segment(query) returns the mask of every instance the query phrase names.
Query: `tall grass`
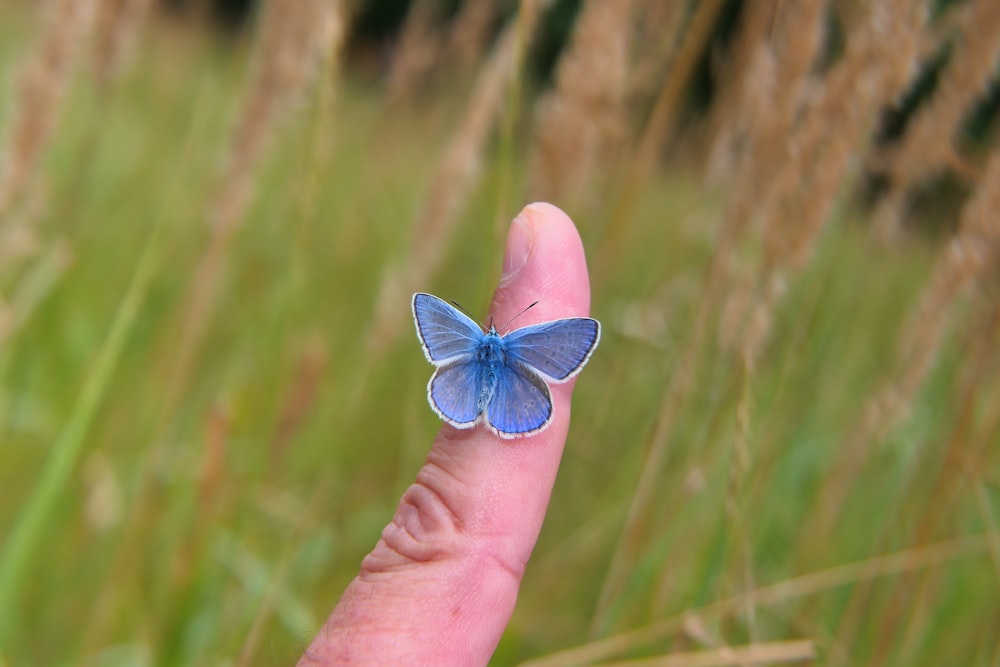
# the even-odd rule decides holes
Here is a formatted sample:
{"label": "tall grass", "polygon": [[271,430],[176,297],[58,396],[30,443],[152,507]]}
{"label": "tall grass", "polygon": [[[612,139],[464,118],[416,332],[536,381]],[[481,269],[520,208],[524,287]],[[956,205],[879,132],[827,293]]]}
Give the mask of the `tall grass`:
{"label": "tall grass", "polygon": [[[665,8],[649,2],[583,3],[549,89],[536,90],[526,64],[551,4],[526,1],[500,20],[499,2],[465,7],[447,24],[429,2],[416,3],[383,83],[364,79],[340,53],[350,27],[347,2],[265,3],[245,38],[222,37],[163,15],[143,0],[51,3],[0,3],[0,60],[9,93],[1,98],[4,171],[0,176],[0,653],[0,664],[274,664],[294,661],[370,548],[416,470],[438,425],[425,400],[426,365],[407,329],[409,292],[432,290],[480,311],[497,276],[504,224],[529,197],[554,200],[575,217],[590,256],[594,314],[605,323],[605,340],[576,388],[573,427],[547,521],[495,664],[943,664],[996,665],[1000,659],[1000,543],[997,438],[1000,428],[999,156],[991,136],[971,143],[960,128],[993,86],[1000,43],[992,3],[759,3],[734,16],[732,3],[702,2]],[[954,233],[920,234],[921,216],[905,206],[933,170],[952,171],[967,193],[946,203]],[[933,94],[918,101],[895,145],[881,134],[887,110],[901,112],[932,55],[947,46],[951,54]],[[868,168],[897,177],[871,210],[856,204]],[[691,102],[708,77],[708,107]]]}

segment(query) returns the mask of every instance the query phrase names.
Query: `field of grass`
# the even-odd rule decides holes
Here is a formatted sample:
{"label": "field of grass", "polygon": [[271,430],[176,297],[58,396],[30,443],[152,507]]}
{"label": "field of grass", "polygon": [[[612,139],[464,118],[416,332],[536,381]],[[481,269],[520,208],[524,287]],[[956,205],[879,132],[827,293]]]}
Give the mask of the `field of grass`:
{"label": "field of grass", "polygon": [[[584,188],[539,186],[536,110],[540,93],[525,75],[502,80],[486,131],[462,136],[489,81],[476,71],[388,103],[385,88],[345,66],[334,75],[333,37],[301,74],[266,72],[297,27],[268,30],[269,13],[240,40],[151,15],[117,72],[105,81],[86,54],[100,34],[56,36],[70,52],[63,78],[30,88],[23,77],[57,28],[29,3],[0,2],[1,130],[9,195],[0,209],[0,665],[290,665],[314,635],[418,470],[439,423],[425,401],[429,372],[410,323],[409,293],[429,290],[481,314],[498,277],[506,225],[524,204],[539,196],[565,208],[578,226],[590,259],[594,316],[604,323],[603,341],[575,388],[574,420],[550,510],[495,664],[741,665],[795,660],[824,665],[1000,665],[1000,321],[996,208],[1000,165],[979,145],[965,207],[955,205],[952,237],[899,233],[889,243],[872,235],[872,218],[851,199],[881,101],[858,99],[856,113],[824,116],[823,159],[809,166],[765,148],[714,185],[705,185],[708,128],[674,114],[666,126],[694,128],[667,136],[656,127],[657,95],[632,112],[617,154],[600,159]],[[823,168],[836,163],[838,136],[848,157],[829,180]],[[24,160],[30,176],[10,187],[16,160]],[[701,2],[689,19],[692,36],[711,2]],[[40,136],[37,162],[19,134]],[[836,93],[838,70],[833,64],[823,82]],[[664,69],[684,67],[682,47]],[[810,149],[808,126],[795,134]],[[892,71],[874,81],[892,87]]]}

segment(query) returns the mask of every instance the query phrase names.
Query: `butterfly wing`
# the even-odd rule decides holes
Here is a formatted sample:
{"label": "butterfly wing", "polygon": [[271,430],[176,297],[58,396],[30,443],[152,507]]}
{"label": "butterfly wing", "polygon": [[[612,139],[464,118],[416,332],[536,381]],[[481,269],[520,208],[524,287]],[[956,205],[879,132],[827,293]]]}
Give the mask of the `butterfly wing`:
{"label": "butterfly wing", "polygon": [[545,379],[562,382],[576,375],[586,363],[600,340],[600,324],[591,318],[569,318],[523,328],[502,337],[506,357],[491,381],[484,375],[483,365],[476,356],[487,336],[476,322],[443,300],[425,293],[418,293],[413,296],[412,306],[416,329],[426,356],[437,368],[428,385],[428,398],[433,409],[443,420],[458,428],[469,428],[485,416],[489,428],[503,438],[512,438],[539,432],[550,423],[553,413],[551,394]]}
{"label": "butterfly wing", "polygon": [[589,360],[600,339],[600,322],[590,318],[567,318],[517,329],[503,337],[508,356],[536,370],[554,381],[563,382],[575,376]]}
{"label": "butterfly wing", "polygon": [[513,361],[503,365],[497,375],[496,385],[492,398],[487,407],[486,414],[489,425],[500,437],[512,438],[537,432],[546,427],[552,418],[553,408],[549,388],[541,377],[523,364]]}
{"label": "butterfly wing", "polygon": [[450,304],[435,296],[423,293],[415,293],[412,300],[412,307],[416,329],[427,359],[433,364],[439,365],[461,356],[473,354],[485,335],[477,323]]}
{"label": "butterfly wing", "polygon": [[479,377],[479,364],[473,360],[464,359],[442,365],[434,373],[428,385],[428,396],[431,406],[440,418],[458,428],[468,428],[474,425],[479,416],[478,400],[481,389]]}

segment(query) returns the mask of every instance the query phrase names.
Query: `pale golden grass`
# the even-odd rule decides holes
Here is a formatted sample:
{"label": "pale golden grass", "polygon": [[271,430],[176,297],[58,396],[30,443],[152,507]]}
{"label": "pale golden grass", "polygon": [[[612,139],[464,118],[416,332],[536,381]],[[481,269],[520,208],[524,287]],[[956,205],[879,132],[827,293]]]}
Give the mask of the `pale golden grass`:
{"label": "pale golden grass", "polygon": [[280,3],[267,3],[261,20],[260,35],[255,51],[255,64],[231,138],[229,152],[216,198],[211,222],[214,235],[227,236],[239,225],[246,211],[256,170],[288,111],[302,98],[320,73],[321,65],[329,63],[329,56],[340,48],[343,32],[343,3],[309,0],[296,3],[294,12]]}
{"label": "pale golden grass", "polygon": [[499,9],[497,0],[486,0],[462,3],[456,16],[448,23],[443,21],[441,3],[434,0],[415,0],[410,6],[398,42],[387,79],[386,94],[387,106],[397,108],[407,103],[420,91],[448,76],[458,75],[461,81],[479,66],[492,39],[490,34]]}
{"label": "pale golden grass", "polygon": [[4,345],[26,325],[38,307],[57,285],[71,265],[73,256],[69,246],[64,240],[57,240],[32,254],[31,260],[10,291],[5,290],[0,297],[0,346]]}
{"label": "pale golden grass", "polygon": [[497,126],[503,104],[518,70],[522,50],[532,37],[538,22],[540,3],[523,2],[518,13],[503,30],[478,76],[462,117],[437,163],[425,200],[413,223],[406,256],[387,266],[382,278],[368,337],[370,350],[376,359],[399,336],[408,312],[399,305],[407,303],[410,293],[426,286],[445,257],[450,247],[448,240],[456,228],[462,208],[467,204],[480,172],[487,141]]}
{"label": "pale golden grass", "polygon": [[92,52],[95,76],[100,84],[107,85],[128,63],[133,54],[137,37],[142,25],[152,9],[153,0],[97,0],[97,4]]}
{"label": "pale golden grass", "polygon": [[[753,37],[764,28],[768,29],[767,39],[751,50],[748,44],[740,44],[733,57],[737,59],[747,58],[742,80],[735,88],[733,104],[718,108],[723,122],[709,161],[709,176],[714,180],[728,173],[733,181],[724,212],[701,306],[702,311],[717,307],[717,301],[726,293],[735,295],[724,302],[719,333],[724,346],[733,347],[750,311],[752,293],[734,284],[738,279],[745,287],[752,267],[736,265],[740,254],[735,250],[747,240],[747,233],[759,231],[761,220],[758,207],[760,196],[772,187],[772,173],[760,165],[782,165],[796,158],[789,140],[806,103],[811,81],[810,71],[817,58],[822,37],[822,23],[826,4],[817,0],[798,3],[780,3],[773,15],[762,8],[751,14],[746,29]],[[756,320],[749,325],[755,329],[765,326],[764,322]],[[723,105],[729,99],[723,95]]]}
{"label": "pale golden grass", "polygon": [[[637,197],[654,167],[661,147],[674,118],[684,85],[689,79],[697,60],[699,50],[704,46],[722,8],[722,2],[710,0],[700,4],[690,22],[683,31],[684,36],[672,61],[670,70],[647,120],[624,181],[622,191],[599,255],[598,273],[607,273],[609,262],[620,256],[619,246],[625,238]],[[637,538],[650,502],[654,497],[665,458],[672,427],[683,397],[689,394],[697,370],[695,362],[702,337],[690,337],[691,353],[682,355],[680,364],[663,394],[652,434],[646,446],[641,473],[630,501],[622,531],[616,543],[592,618],[590,631],[592,636],[599,634],[606,623],[613,603],[622,590],[637,553]]]}
{"label": "pale golden grass", "polygon": [[680,40],[688,8],[685,3],[667,2],[660,0],[636,0],[634,10],[636,18],[634,22],[633,35],[630,41],[628,94],[633,106],[638,107],[642,101],[655,99],[661,87],[667,66],[667,62]]}
{"label": "pale golden grass", "polygon": [[94,10],[93,0],[52,0],[44,5],[45,24],[32,52],[25,60],[17,76],[17,90],[13,97],[14,103],[4,135],[3,157],[0,166],[0,225],[6,221],[13,206],[17,205],[31,185],[56,129],[60,115],[65,110],[61,103],[72,80],[76,56],[91,28]]}
{"label": "pale golden grass", "polygon": [[[230,143],[229,159],[216,194],[208,244],[197,264],[184,312],[182,335],[179,341],[161,417],[166,417],[183,389],[203,335],[210,325],[221,287],[221,282],[231,239],[241,225],[248,206],[256,172],[284,118],[305,94],[320,72],[329,75],[342,43],[343,12],[341,4],[317,0],[297,4],[295,12],[273,2],[263,14],[254,70]],[[220,406],[209,420],[201,488],[203,494],[218,485],[215,481],[223,471],[215,464],[225,459],[220,453],[225,441],[224,426],[228,421],[224,407]],[[147,464],[155,461],[158,443],[149,449]],[[182,552],[181,561],[189,555]]]}
{"label": "pale golden grass", "polygon": [[[636,544],[634,532],[641,528],[646,509],[655,494],[656,482],[661,472],[674,422],[684,398],[689,396],[698,370],[697,364],[707,343],[705,332],[712,308],[717,307],[715,298],[717,278],[722,274],[723,253],[730,253],[729,238],[735,238],[735,231],[723,230],[719,237],[719,248],[714,255],[713,264],[687,344],[688,348],[664,393],[637,487],[632,497],[622,535],[616,548],[604,582],[590,631],[595,634],[605,621],[611,605],[625,580],[633,558],[629,544]],[[708,2],[699,6],[674,65],[674,69],[680,68],[680,73],[672,73],[662,91],[648,122],[628,176],[622,198],[623,206],[617,210],[612,235],[620,239],[625,230],[620,216],[628,214],[629,202],[654,165],[657,152],[673,119],[682,84],[690,74],[698,48],[703,44],[721,9],[720,5]],[[746,440],[749,436],[749,412],[743,410],[741,420],[741,439],[734,443],[737,463],[727,506],[737,513],[735,498],[739,495],[740,481],[749,463]],[[734,209],[728,218],[735,227],[742,219],[739,214],[749,215],[749,211]],[[743,168],[749,173],[758,173],[759,165],[748,161]],[[803,30],[790,17],[787,23],[788,31]],[[744,567],[748,562],[748,550],[744,543]],[[773,132],[761,137],[762,141],[777,133],[777,127]],[[606,257],[617,256],[610,249]],[[808,13],[799,20],[809,21]],[[606,245],[611,248],[616,242],[610,241]],[[748,573],[744,578],[745,583],[750,578]],[[749,203],[749,185],[746,198]]]}
{"label": "pale golden grass", "polygon": [[[827,3],[815,0],[793,3],[770,1],[749,4],[740,29],[720,74],[723,83],[711,119],[715,137],[709,154],[708,175],[711,182],[720,182],[725,179],[753,177],[758,182],[763,176],[759,170],[746,169],[745,164],[764,164],[763,160],[778,158],[787,147],[780,134],[791,128],[795,111],[801,108],[807,77],[816,59],[822,35],[822,15]],[[751,187],[735,185],[729,199],[742,202],[759,190],[759,183]],[[742,219],[753,219],[744,203]]]}
{"label": "pale golden grass", "polygon": [[54,0],[42,6],[43,24],[37,40],[16,74],[16,90],[8,92],[13,99],[3,136],[2,157],[0,163],[0,314],[0,346],[8,343],[27,323],[37,308],[62,278],[72,261],[72,250],[64,240],[45,241],[35,225],[47,206],[45,185],[38,174],[63,112],[62,101],[75,75],[74,60],[90,30],[93,9],[90,0]]}
{"label": "pale golden grass", "polygon": [[668,67],[668,62],[676,50],[677,44],[681,41],[689,6],[680,2],[663,2],[659,0],[635,0],[634,17],[628,57],[628,105],[633,111],[643,108],[655,100],[661,89]]}
{"label": "pale golden grass", "polygon": [[648,625],[520,663],[521,667],[565,667],[601,664],[616,655],[639,649],[663,640],[684,628],[692,614],[702,622],[716,621],[738,615],[750,604],[759,609],[793,602],[840,587],[944,565],[989,554],[998,537],[996,533],[984,533],[934,543],[840,565],[790,578],[683,612]]}
{"label": "pale golden grass", "polygon": [[849,32],[851,36],[842,59],[829,73],[815,100],[805,108],[802,122],[793,126],[786,140],[790,143],[788,155],[756,203],[763,222],[763,258],[757,280],[745,283],[756,292],[746,329],[740,344],[743,356],[755,360],[769,337],[774,310],[784,294],[788,281],[794,279],[809,263],[837,201],[852,158],[865,148],[865,140],[872,129],[879,109],[899,95],[913,75],[926,22],[926,8],[923,2],[910,0],[892,6],[879,3],[869,5],[860,25]]}
{"label": "pale golden grass", "polygon": [[[988,294],[995,294],[1000,258],[1000,228],[993,213],[1000,202],[1000,150],[995,150],[977,190],[964,208],[957,237],[944,249],[931,277],[901,334],[894,372],[868,404],[863,421],[848,442],[827,483],[822,487],[818,505],[817,522],[832,521],[839,513],[852,488],[852,480],[870,456],[873,446],[908,416],[917,394],[934,366],[952,328],[961,317],[960,308],[968,302],[969,293],[976,284],[984,285]],[[963,347],[968,353],[957,386],[963,407],[945,443],[944,462],[930,490],[922,495],[933,500],[923,513],[912,540],[917,545],[936,537],[947,526],[948,512],[971,480],[973,494],[981,483],[980,473],[995,442],[995,431],[975,435],[977,396],[995,379],[1000,318],[993,298],[974,300],[982,312],[972,318],[978,326],[967,330]],[[875,659],[884,658],[895,648],[885,638],[901,633],[896,630],[909,618],[899,655],[912,657],[917,648],[919,635],[932,621],[917,611],[917,600],[934,598],[934,590],[942,585],[938,578],[926,575],[915,581],[905,576],[897,583],[890,604],[882,619],[887,631],[876,650]],[[853,595],[839,636],[849,643],[857,633],[868,593],[863,586]],[[994,563],[998,559],[996,539],[988,543]],[[994,411],[994,426],[1000,418]]]}
{"label": "pale golden grass", "polygon": [[685,87],[689,82],[703,50],[709,39],[724,5],[723,0],[707,0],[699,3],[690,20],[683,28],[678,46],[670,60],[670,66],[648,117],[645,122],[635,150],[627,170],[617,204],[611,218],[606,236],[601,245],[599,271],[603,271],[610,260],[619,256],[620,245],[626,236],[631,225],[638,196],[646,184],[677,116]]}
{"label": "pale golden grass", "polygon": [[899,235],[909,193],[935,175],[950,170],[967,177],[969,174],[955,142],[968,110],[984,92],[995,72],[1000,52],[1000,4],[992,0],[975,0],[967,6],[958,8],[961,14],[956,27],[958,34],[952,55],[940,78],[940,82],[929,103],[917,110],[900,143],[889,151],[879,165],[888,174],[890,187],[877,206],[874,218],[875,231],[885,242]]}
{"label": "pale golden grass", "polygon": [[426,80],[428,73],[439,59],[443,46],[440,24],[441,3],[436,0],[412,0],[399,39],[399,44],[393,57],[387,85],[387,98],[390,103],[398,103],[403,101],[413,93]]}
{"label": "pale golden grass", "polygon": [[323,340],[317,333],[305,339],[299,352],[297,362],[282,400],[279,414],[269,447],[269,458],[272,470],[279,470],[284,456],[296,436],[315,406],[323,374],[327,367],[328,359]]}
{"label": "pale golden grass", "polygon": [[209,326],[219,292],[230,241],[242,223],[251,200],[256,173],[266,156],[266,152],[287,115],[303,97],[322,71],[325,85],[332,86],[329,76],[343,40],[344,8],[343,3],[321,0],[297,2],[294,11],[279,3],[268,3],[262,16],[254,66],[231,138],[228,156],[213,203],[209,225],[209,240],[195,270],[183,315],[182,330],[172,371],[171,394],[175,395],[182,388],[202,337]]}
{"label": "pale golden grass", "polygon": [[[984,526],[998,535],[990,543],[990,554],[996,577],[1000,581],[1000,524],[989,502],[988,487],[992,484],[987,463],[994,452],[996,436],[1000,431],[1000,401],[988,401],[980,400],[977,421],[970,435],[971,443],[962,454],[957,466],[961,475],[972,487]],[[1000,360],[1000,305],[994,297],[983,310],[988,311],[983,319],[979,347],[966,357],[966,374],[968,378],[964,383],[967,396],[995,396],[1000,386],[1000,369],[996,368]],[[987,363],[983,363],[973,355],[985,349],[988,353]]]}
{"label": "pale golden grass", "polygon": [[[761,122],[760,115],[761,105],[766,99],[766,94],[776,89],[774,71],[776,63],[784,62],[773,57],[777,42],[775,35],[775,20],[777,13],[783,6],[776,0],[764,0],[746,6],[740,20],[740,26],[724,62],[716,67],[721,83],[716,102],[712,107],[710,120],[713,139],[708,155],[708,182],[717,183],[724,182],[733,176],[739,155],[746,152],[742,145],[753,127]],[[798,78],[791,78],[781,86],[781,90],[792,89],[798,85]],[[811,3],[793,3],[797,8]],[[775,104],[775,112],[780,114],[780,105]]]}
{"label": "pale golden grass", "polygon": [[442,60],[446,60],[450,66],[461,70],[477,65],[484,54],[484,50],[489,43],[489,33],[499,8],[497,0],[479,0],[474,2],[464,2],[449,28],[442,51]]}
{"label": "pale golden grass", "polygon": [[[255,176],[282,121],[325,65],[329,75],[342,41],[343,5],[317,0],[296,4],[295,12],[277,3],[269,4],[262,17],[253,66],[243,102],[233,128],[227,162],[220,177],[209,219],[208,240],[195,270],[181,313],[181,331],[153,432],[159,434],[143,455],[142,468],[136,476],[140,488],[134,491],[137,501],[128,509],[121,543],[115,551],[114,571],[121,573],[141,565],[123,560],[135,553],[143,532],[142,519],[147,516],[152,498],[145,488],[168,440],[162,433],[183,392],[202,339],[216,310],[231,240],[240,227],[248,207]],[[203,500],[219,495],[215,491],[226,471],[215,464],[222,462],[227,418],[224,404],[220,404],[208,419],[200,492]],[[196,562],[207,547],[203,524],[202,531],[188,536],[172,560],[171,575],[179,587],[187,584],[193,575],[189,564]],[[87,637],[104,637],[121,601],[108,600],[97,607],[88,622]],[[326,78],[325,85],[334,85]]]}
{"label": "pale golden grass", "polygon": [[626,112],[628,39],[631,32],[634,2],[627,0],[612,3],[601,0],[588,0],[582,7],[575,23],[573,34],[557,65],[554,88],[537,102],[535,134],[530,164],[530,198],[557,201],[570,208],[584,200],[586,194],[592,201],[598,194],[596,176],[604,176],[605,183],[626,137],[627,117]]}
{"label": "pale golden grass", "polygon": [[[782,3],[778,8],[763,4],[749,14],[742,44],[738,44],[733,58],[747,61],[736,104],[741,113],[727,113],[728,124],[714,146],[716,164],[709,164],[709,171],[734,171],[735,183],[727,202],[695,323],[695,341],[703,339],[711,311],[723,301],[721,332],[723,345],[732,345],[735,331],[742,331],[747,338],[765,336],[768,315],[761,307],[753,308],[750,267],[737,267],[738,249],[757,222],[755,208],[757,196],[768,188],[767,173],[760,164],[782,164],[788,157],[785,136],[793,130],[811,68],[819,49],[825,2]],[[742,387],[736,411],[736,428],[732,444],[726,503],[727,517],[732,528],[737,556],[730,568],[737,587],[747,591],[755,588],[754,561],[750,537],[750,519],[746,512],[745,486],[752,467],[752,383],[756,358],[752,349],[741,349]],[[757,638],[755,610],[749,598],[743,614],[752,638]],[[751,41],[766,33],[767,39],[755,45]],[[720,108],[731,112],[725,95]],[[724,159],[731,166],[723,170],[717,162]],[[723,294],[735,295],[726,301]]]}
{"label": "pale golden grass", "polygon": [[668,654],[657,657],[601,663],[601,667],[719,667],[778,664],[813,660],[817,656],[813,640],[787,640],[774,642],[758,643],[741,646],[723,647],[706,650]]}
{"label": "pale golden grass", "polygon": [[[986,430],[977,427],[981,392],[991,390],[1000,369],[1000,304],[991,301],[966,329],[962,342],[966,353],[953,389],[959,397],[960,411],[945,441],[946,450],[932,487],[923,497],[931,499],[921,517],[912,541],[914,545],[928,542],[948,533],[958,505],[964,496],[973,495],[983,515],[983,524],[992,531],[996,528],[990,509],[979,504],[979,491],[982,487],[996,438],[997,424]],[[893,596],[882,620],[886,632],[882,635],[876,658],[894,654],[902,664],[912,664],[918,661],[922,638],[932,631],[937,619],[923,602],[941,598],[948,583],[942,572],[926,572],[902,575],[894,584]],[[998,561],[997,540],[992,538],[989,542],[989,553],[995,569]],[[895,635],[904,639],[894,646],[886,639]]]}
{"label": "pale golden grass", "polygon": [[851,480],[867,459],[873,442],[878,442],[907,416],[915,397],[937,360],[942,346],[957,318],[956,308],[967,298],[969,290],[978,282],[994,281],[1000,265],[1000,225],[995,214],[1000,208],[1000,150],[994,150],[978,187],[963,209],[958,233],[943,250],[919,299],[901,330],[895,366],[888,379],[867,403],[862,420],[843,448],[841,459],[831,472],[831,478],[823,487],[819,505],[824,517],[837,516],[851,488]]}
{"label": "pale golden grass", "polygon": [[[1000,270],[1000,151],[994,151],[962,216],[959,233],[947,246],[899,338],[899,359],[850,437],[801,535],[807,560],[830,544],[832,527],[872,448],[903,420],[957,325],[968,353],[953,389],[965,406],[947,435],[945,460],[929,496],[948,499],[973,492],[987,533],[945,542],[949,503],[929,504],[910,540],[913,548],[760,586],[751,543],[752,509],[747,491],[753,471],[755,431],[754,381],[786,288],[809,266],[856,157],[863,155],[876,115],[910,81],[927,32],[923,2],[854,6],[847,51],[825,76],[811,72],[820,44],[825,2],[754,4],[734,56],[748,61],[734,67],[724,115],[732,119],[715,143],[733,180],[696,317],[672,378],[666,382],[639,478],[592,617],[592,636],[605,632],[643,550],[650,509],[660,489],[669,444],[713,338],[704,333],[721,308],[719,336],[736,359],[734,429],[725,526],[737,547],[723,568],[722,599],[640,628],[525,663],[535,665],[593,664],[630,651],[647,650],[675,633],[687,633],[709,649],[606,664],[649,665],[749,664],[812,659],[825,640],[769,641],[755,626],[759,611],[848,585],[856,585],[835,640],[849,646],[872,618],[865,610],[875,587],[896,576],[884,622],[887,629],[875,659],[913,658],[933,619],[915,604],[937,598],[945,580],[938,566],[988,555],[1000,577],[1000,537],[990,503],[986,465],[1000,424],[1000,407],[976,404],[978,394],[995,395],[998,339],[995,283]],[[341,4],[267,4],[250,79],[230,139],[228,159],[216,190],[207,246],[192,282],[170,388],[161,421],[174,409],[218,306],[231,241],[244,222],[267,149],[296,103],[335,60],[344,23]],[[539,106],[531,188],[542,196],[570,203],[592,184],[601,185],[599,170],[625,133],[630,19],[639,10],[677,17],[680,3],[588,1],[557,72],[556,89]],[[404,256],[386,267],[367,338],[372,359],[381,357],[404,328],[408,293],[430,282],[445,262],[463,210],[470,201],[490,139],[515,88],[523,51],[537,25],[541,2],[523,2],[518,18],[504,29],[479,75],[461,121],[439,160],[422,208],[415,214]],[[675,121],[682,95],[724,4],[710,0],[698,4],[646,123],[601,254],[605,262],[620,262],[634,202],[648,184]],[[281,396],[269,453],[276,466],[313,408],[327,361],[321,340],[305,339]],[[230,473],[225,466],[233,418],[223,396],[206,416],[197,491],[199,508],[221,514]],[[0,344],[18,329],[69,264],[69,249],[54,243],[0,306]],[[950,132],[984,77],[980,59],[918,116],[899,153],[903,155],[933,118],[948,119],[928,141],[953,150]],[[112,46],[95,45],[99,72],[115,72],[149,0],[100,0],[97,33]],[[51,108],[31,130],[37,138],[24,142],[22,174],[7,187],[23,210],[34,166],[43,154],[57,116]],[[210,520],[180,543],[169,575],[180,590],[190,587],[196,564],[208,559]],[[284,594],[288,550],[268,586],[237,664],[249,663],[259,650],[265,620]],[[96,527],[109,520],[116,481],[98,459],[85,480],[93,491],[86,512]],[[38,239],[7,223],[0,246],[0,259],[39,253]],[[748,627],[751,645],[726,647],[703,629],[716,622],[735,620]],[[15,104],[14,133],[27,102],[57,106],[65,82],[36,85]],[[495,3],[466,3],[449,39],[459,40],[459,25],[485,31]],[[117,560],[132,554],[148,499],[141,490]],[[995,25],[959,47],[996,56]],[[305,502],[281,516],[301,534],[316,502]],[[762,261],[739,266],[730,263],[744,247],[763,244]],[[312,173],[302,187],[303,206],[312,210],[318,185]],[[107,637],[100,614],[93,615],[88,636]],[[603,536],[614,531],[615,509],[600,517]],[[63,62],[46,75],[69,77],[69,64]],[[985,11],[986,0],[976,0],[968,16]],[[457,41],[435,49],[475,49]],[[429,11],[429,2],[417,0],[412,12]],[[131,20],[111,8],[137,10]],[[328,78],[322,92],[327,100],[333,88]],[[147,451],[148,466],[162,442]],[[809,635],[791,626],[790,636]]]}

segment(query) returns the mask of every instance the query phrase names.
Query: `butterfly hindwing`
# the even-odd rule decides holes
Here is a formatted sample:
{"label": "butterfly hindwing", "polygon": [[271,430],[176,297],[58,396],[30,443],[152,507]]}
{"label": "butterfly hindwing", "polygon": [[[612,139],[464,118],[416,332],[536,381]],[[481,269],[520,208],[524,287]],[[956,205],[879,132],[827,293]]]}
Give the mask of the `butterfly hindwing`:
{"label": "butterfly hindwing", "polygon": [[478,365],[473,359],[457,361],[440,366],[433,375],[428,385],[428,398],[433,408],[442,419],[459,428],[470,428],[479,417],[478,403],[480,388]]}
{"label": "butterfly hindwing", "polygon": [[551,419],[553,410],[550,391],[543,379],[521,363],[514,361],[504,365],[497,374],[496,386],[491,400],[487,408],[486,414],[489,424],[501,437],[510,438],[537,432],[545,427]]}
{"label": "butterfly hindwing", "polygon": [[413,295],[412,308],[418,336],[428,360],[437,366],[462,355],[471,355],[485,336],[479,325],[452,305],[437,297],[423,293],[417,293]]}
{"label": "butterfly hindwing", "polygon": [[583,368],[599,342],[600,336],[600,325],[598,321],[590,318],[567,318],[522,328],[511,332],[504,337],[508,355],[529,366],[555,381],[564,381],[574,376]]}

